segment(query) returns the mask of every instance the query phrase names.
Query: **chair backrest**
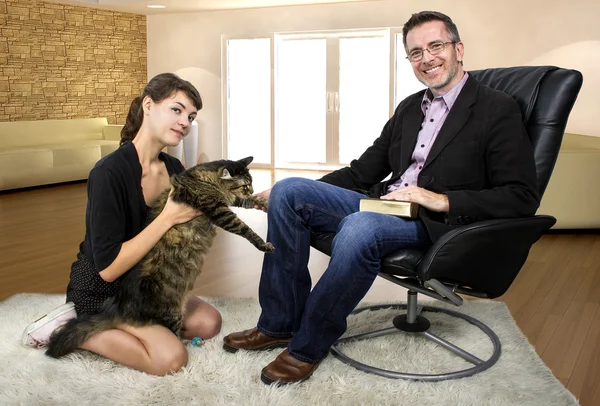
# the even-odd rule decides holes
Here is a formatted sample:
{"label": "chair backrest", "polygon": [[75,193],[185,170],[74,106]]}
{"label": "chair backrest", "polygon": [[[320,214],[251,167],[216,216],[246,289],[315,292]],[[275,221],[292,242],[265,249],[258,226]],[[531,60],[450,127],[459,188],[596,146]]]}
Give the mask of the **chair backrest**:
{"label": "chair backrest", "polygon": [[512,96],[520,106],[528,134],[532,142],[537,171],[537,178],[540,197],[542,196],[548,183],[557,158],[569,115],[582,85],[583,79],[581,73],[575,70],[564,69],[553,66],[521,66],[523,67],[495,68],[468,72],[471,76],[484,85],[504,92]]}

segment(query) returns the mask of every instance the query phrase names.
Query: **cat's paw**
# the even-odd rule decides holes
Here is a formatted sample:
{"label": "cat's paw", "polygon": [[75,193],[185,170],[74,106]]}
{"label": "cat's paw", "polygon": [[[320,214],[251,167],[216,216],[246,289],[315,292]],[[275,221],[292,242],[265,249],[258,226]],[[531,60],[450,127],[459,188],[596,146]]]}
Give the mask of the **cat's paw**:
{"label": "cat's paw", "polygon": [[268,205],[268,200],[259,196],[253,196],[252,201],[253,199],[254,207],[254,208],[262,210],[266,212]]}
{"label": "cat's paw", "polygon": [[265,242],[267,243],[261,244],[261,246],[259,248],[260,251],[267,252],[273,252],[275,249],[273,245],[269,242]]}

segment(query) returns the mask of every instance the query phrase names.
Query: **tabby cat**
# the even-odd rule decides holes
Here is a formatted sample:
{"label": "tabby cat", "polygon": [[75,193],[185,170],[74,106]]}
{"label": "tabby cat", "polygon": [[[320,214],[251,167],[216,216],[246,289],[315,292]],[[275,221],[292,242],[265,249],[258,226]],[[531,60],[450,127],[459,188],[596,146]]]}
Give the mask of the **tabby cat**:
{"label": "tabby cat", "polygon": [[[216,233],[215,225],[247,239],[261,251],[272,252],[274,247],[259,236],[230,210],[229,206],[248,208],[266,208],[267,202],[264,198],[253,196],[252,179],[247,167],[253,158],[249,157],[236,161],[222,160],[200,164],[170,178],[172,199],[200,210],[203,214],[188,222],[172,227],[137,265],[118,280],[116,295],[105,302],[99,313],[82,315],[69,321],[52,334],[46,354],[57,359],[71,352],[92,336],[102,331],[115,328],[122,323],[137,326],[159,324],[168,328],[180,338],[184,308],[188,294],[201,270],[204,256],[211,246]],[[168,189],[161,194],[153,208],[149,220],[153,220],[165,206],[169,193]]]}

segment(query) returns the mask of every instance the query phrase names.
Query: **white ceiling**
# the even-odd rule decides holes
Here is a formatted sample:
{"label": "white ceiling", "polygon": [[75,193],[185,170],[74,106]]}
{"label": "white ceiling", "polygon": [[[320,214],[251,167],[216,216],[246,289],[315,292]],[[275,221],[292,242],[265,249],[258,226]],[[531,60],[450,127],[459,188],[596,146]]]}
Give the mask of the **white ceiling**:
{"label": "white ceiling", "polygon": [[[108,10],[147,15],[195,12],[234,9],[299,5],[358,2],[371,1],[374,0],[151,0],[147,1],[133,0],[46,0],[52,2],[98,8]],[[164,9],[153,9],[147,8],[147,5],[158,4],[166,6]]]}

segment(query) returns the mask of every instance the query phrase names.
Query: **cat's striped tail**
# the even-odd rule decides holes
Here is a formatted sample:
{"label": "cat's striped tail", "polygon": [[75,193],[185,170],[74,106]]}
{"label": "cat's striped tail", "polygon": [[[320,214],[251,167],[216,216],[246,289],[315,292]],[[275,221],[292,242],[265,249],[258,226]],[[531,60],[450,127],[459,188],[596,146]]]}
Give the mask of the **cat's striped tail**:
{"label": "cat's striped tail", "polygon": [[54,358],[59,358],[72,352],[94,335],[107,330],[116,328],[118,323],[114,318],[110,318],[104,313],[91,314],[93,315],[84,314],[75,319],[71,319],[61,327],[52,333],[49,342],[48,347],[45,354]]}

